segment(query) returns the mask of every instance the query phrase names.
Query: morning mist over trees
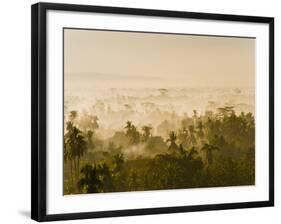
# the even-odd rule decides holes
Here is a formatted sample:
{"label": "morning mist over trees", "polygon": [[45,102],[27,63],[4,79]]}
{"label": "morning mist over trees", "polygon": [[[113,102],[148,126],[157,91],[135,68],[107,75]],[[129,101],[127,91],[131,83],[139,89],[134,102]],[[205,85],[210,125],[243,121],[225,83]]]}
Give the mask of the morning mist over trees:
{"label": "morning mist over trees", "polygon": [[64,195],[75,194],[158,190],[255,185],[255,103],[254,52],[255,40],[247,38],[235,38],[183,35],[153,34],[82,30],[71,30],[65,29],[64,49],[65,53],[64,66]]}

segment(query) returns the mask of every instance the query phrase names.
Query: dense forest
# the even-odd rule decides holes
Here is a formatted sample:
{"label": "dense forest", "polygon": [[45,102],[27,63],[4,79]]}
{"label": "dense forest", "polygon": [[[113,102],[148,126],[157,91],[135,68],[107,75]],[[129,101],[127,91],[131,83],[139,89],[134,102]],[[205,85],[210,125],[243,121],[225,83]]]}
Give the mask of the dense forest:
{"label": "dense forest", "polygon": [[224,106],[212,111],[207,111],[199,114],[195,109],[190,116],[186,115],[181,117],[176,127],[170,120],[164,120],[156,127],[150,124],[142,123],[136,124],[132,121],[125,118],[119,129],[105,137],[99,134],[101,119],[93,113],[79,112],[71,109],[65,116],[64,141],[64,195],[72,194],[153,190],[210,187],[251,185],[255,184],[255,124],[254,115],[250,112],[237,114],[233,106]]}

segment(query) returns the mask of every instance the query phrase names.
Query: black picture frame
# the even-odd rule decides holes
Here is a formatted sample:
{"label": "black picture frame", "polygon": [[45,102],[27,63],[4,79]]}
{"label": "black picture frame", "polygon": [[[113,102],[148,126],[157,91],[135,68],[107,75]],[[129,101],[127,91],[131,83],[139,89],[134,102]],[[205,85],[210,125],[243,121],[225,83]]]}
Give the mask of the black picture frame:
{"label": "black picture frame", "polygon": [[[31,218],[37,221],[46,221],[78,219],[125,216],[155,214],[215,210],[262,207],[274,206],[274,18],[265,17],[217,14],[174,11],[154,10],[146,9],[110,7],[51,3],[38,3],[33,5],[32,4],[31,23],[32,28],[31,33],[32,48],[31,49],[31,74],[32,78],[31,89],[32,100],[31,111],[32,142],[31,169],[32,178],[31,183]],[[216,204],[189,206],[168,207],[137,209],[91,212],[47,215],[46,210],[46,163],[46,130],[47,126],[46,117],[46,68],[46,12],[49,10],[57,10],[81,12],[95,12],[116,14],[165,17],[203,19],[208,20],[216,20],[242,22],[249,22],[269,24],[269,134],[269,200],[263,201],[236,203]]]}

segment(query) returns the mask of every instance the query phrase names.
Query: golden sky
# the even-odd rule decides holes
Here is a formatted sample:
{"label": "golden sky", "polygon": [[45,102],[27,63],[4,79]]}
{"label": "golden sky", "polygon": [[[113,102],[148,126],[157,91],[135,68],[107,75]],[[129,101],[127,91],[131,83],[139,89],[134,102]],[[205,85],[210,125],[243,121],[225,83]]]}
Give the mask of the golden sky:
{"label": "golden sky", "polygon": [[106,86],[111,88],[126,87],[154,87],[158,88],[173,87],[200,87],[204,86],[215,87],[254,87],[255,83],[255,39],[247,38],[223,37],[219,37],[188,35],[159,34],[128,32],[64,29],[64,67],[65,87],[68,88],[68,84],[73,87],[82,85],[92,86],[90,85]]}

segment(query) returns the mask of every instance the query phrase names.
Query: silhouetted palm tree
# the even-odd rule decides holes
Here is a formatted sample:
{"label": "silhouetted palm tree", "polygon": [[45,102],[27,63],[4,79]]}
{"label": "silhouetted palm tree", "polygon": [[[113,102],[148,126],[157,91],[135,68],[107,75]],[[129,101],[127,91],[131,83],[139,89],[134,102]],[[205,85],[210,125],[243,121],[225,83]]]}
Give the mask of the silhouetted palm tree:
{"label": "silhouetted palm tree", "polygon": [[[67,131],[64,137],[64,146],[65,154],[70,160],[71,164],[73,161],[75,172],[76,178],[78,178],[79,174],[80,158],[86,153],[87,149],[87,142],[83,134],[78,128],[74,126],[72,122],[67,122]],[[71,165],[71,171],[72,169],[72,163]]]}
{"label": "silhouetted palm tree", "polygon": [[94,132],[90,130],[88,130],[86,134],[88,146],[88,148],[93,148],[94,147],[93,136]]}
{"label": "silhouetted palm tree", "polygon": [[77,117],[78,116],[78,112],[74,110],[72,111],[70,111],[69,115],[69,119],[70,121],[74,121]]}
{"label": "silhouetted palm tree", "polygon": [[127,133],[131,130],[132,126],[133,126],[131,121],[127,121],[126,124],[125,128],[127,131]]}
{"label": "silhouetted palm tree", "polygon": [[196,147],[192,147],[189,151],[187,159],[188,158],[189,159],[193,159],[195,155],[198,155],[198,151],[194,148]]}
{"label": "silhouetted palm tree", "polygon": [[201,139],[201,141],[204,137],[203,125],[202,121],[199,121],[197,127],[198,130],[197,135],[198,139]]}
{"label": "silhouetted palm tree", "polygon": [[80,191],[81,191],[84,189],[85,189],[87,193],[97,193],[101,191],[103,185],[102,184],[101,179],[100,181],[99,176],[96,165],[95,167],[91,166],[93,165],[87,164],[81,169],[81,173],[83,177],[79,180],[77,184]]}
{"label": "silhouetted palm tree", "polygon": [[151,136],[151,133],[152,127],[148,126],[143,126],[142,129],[143,133],[142,138],[143,136],[143,141],[147,141]]}
{"label": "silhouetted palm tree", "polygon": [[126,135],[129,139],[131,144],[135,144],[139,143],[140,139],[140,134],[137,130],[137,128],[133,125],[131,121],[127,121],[125,128],[126,130]]}
{"label": "silhouetted palm tree", "polygon": [[167,142],[170,142],[170,146],[168,148],[169,151],[172,152],[177,152],[179,148],[178,147],[176,143],[175,143],[177,138],[176,133],[173,131],[172,130],[169,134],[169,139],[168,137]]}
{"label": "silhouetted palm tree", "polygon": [[178,153],[181,158],[186,158],[187,156],[187,151],[184,149],[182,144],[180,144],[179,147]]}
{"label": "silhouetted palm tree", "polygon": [[213,151],[215,150],[219,150],[219,148],[215,146],[207,144],[204,144],[202,148],[201,149],[201,150],[206,152],[207,166],[211,165],[213,162]]}
{"label": "silhouetted palm tree", "polygon": [[123,153],[119,153],[113,156],[113,162],[115,167],[114,170],[115,172],[119,172],[120,171],[122,166],[124,162],[124,155]]}
{"label": "silhouetted palm tree", "polygon": [[183,128],[181,128],[178,132],[178,133],[177,137],[179,141],[184,147],[188,147],[189,141],[188,136],[189,138],[188,131],[184,126]]}
{"label": "silhouetted palm tree", "polygon": [[190,135],[189,137],[190,139],[189,140],[191,145],[194,145],[192,146],[196,145],[197,142],[195,136],[195,132],[196,134],[195,129],[193,125],[191,125],[188,127]]}

